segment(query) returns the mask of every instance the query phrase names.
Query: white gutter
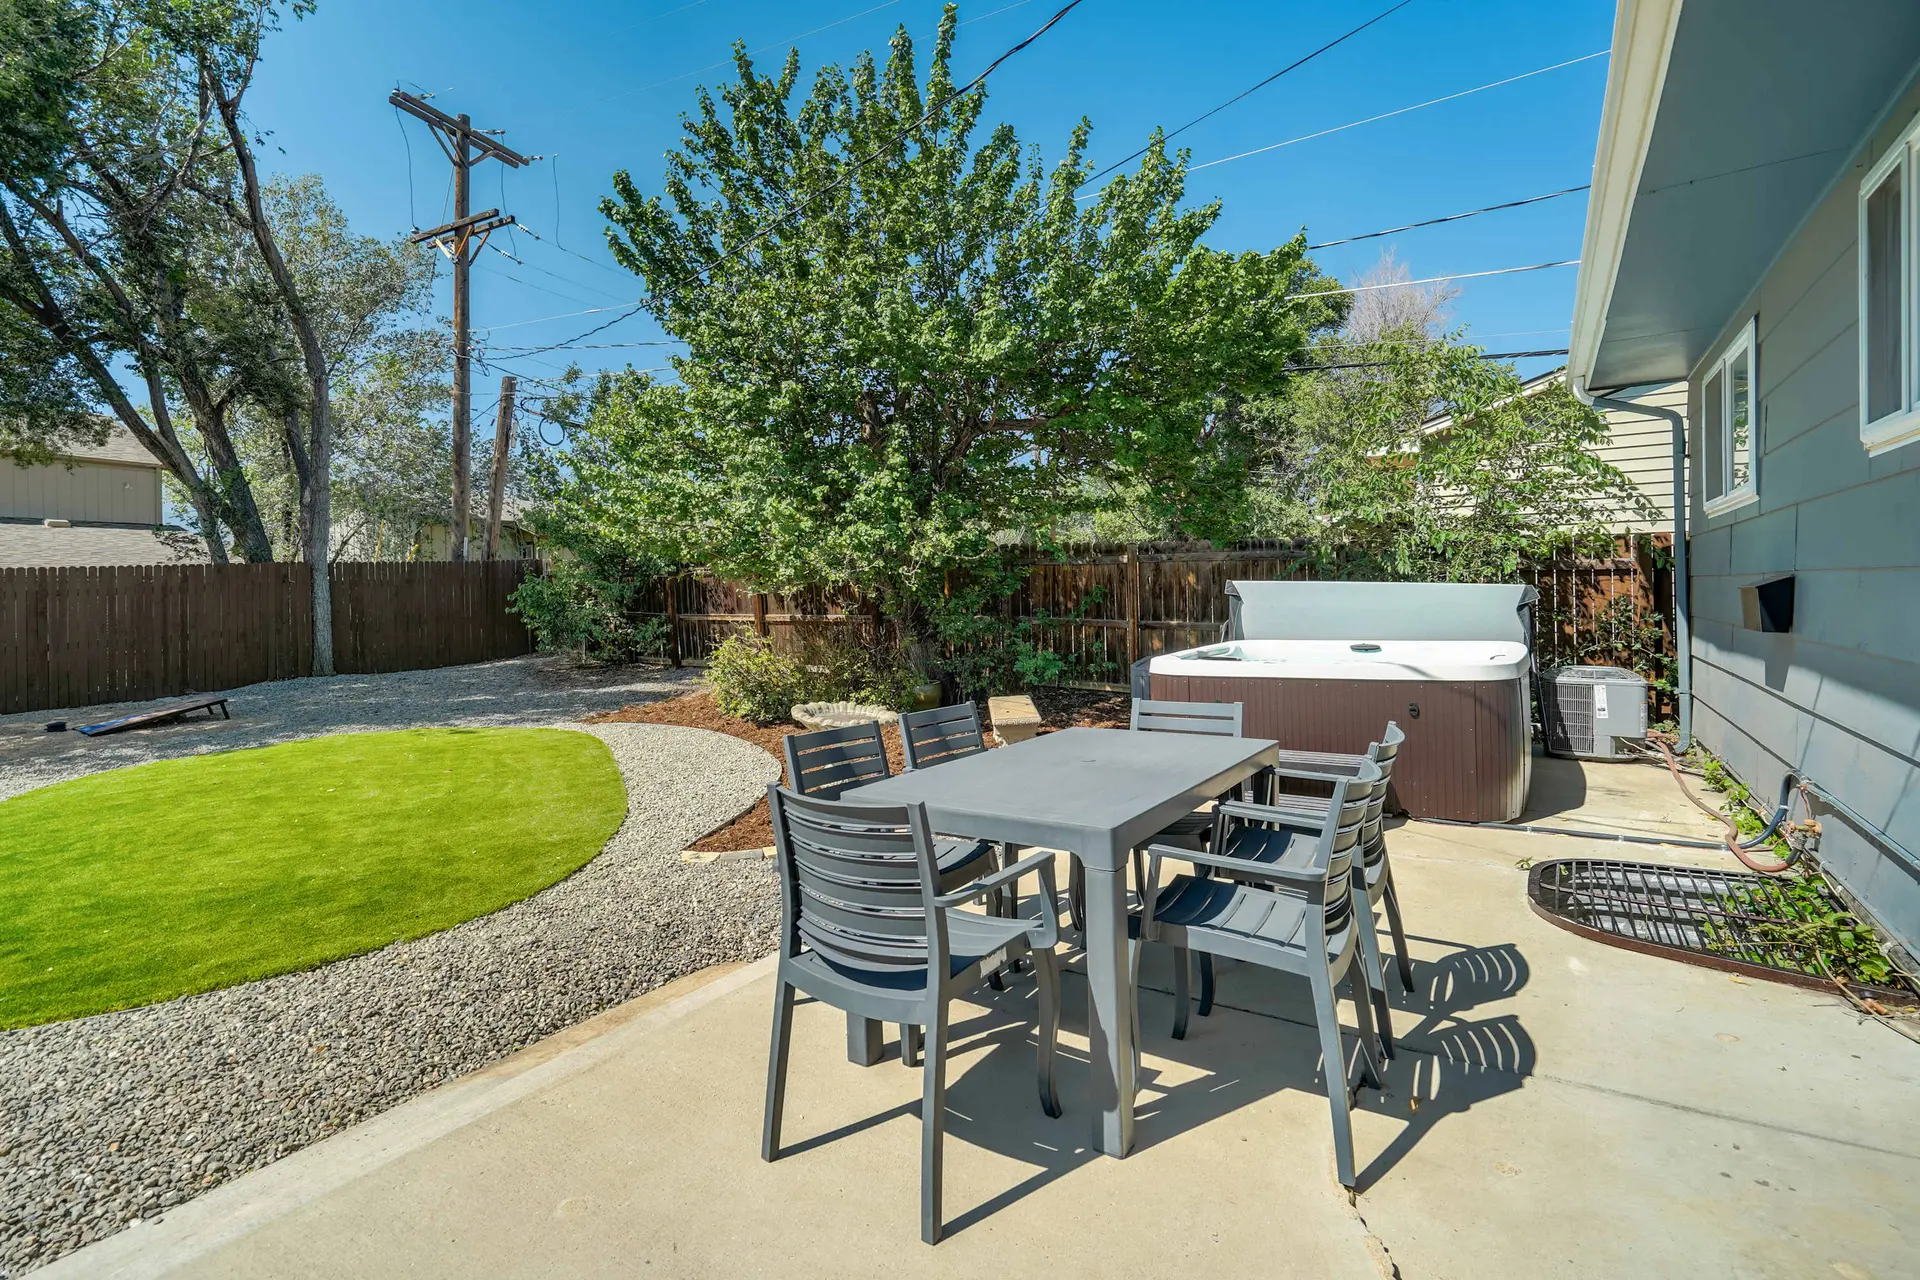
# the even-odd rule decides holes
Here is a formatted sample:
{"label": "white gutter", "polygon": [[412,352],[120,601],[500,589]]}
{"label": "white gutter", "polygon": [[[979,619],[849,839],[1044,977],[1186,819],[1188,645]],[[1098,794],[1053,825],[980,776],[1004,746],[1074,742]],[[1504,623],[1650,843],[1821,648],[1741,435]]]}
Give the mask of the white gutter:
{"label": "white gutter", "polygon": [[1615,284],[1628,227],[1662,93],[1683,0],[1620,0],[1616,15],[1606,95],[1602,114],[1570,336],[1569,381],[1582,394],[1595,364]]}

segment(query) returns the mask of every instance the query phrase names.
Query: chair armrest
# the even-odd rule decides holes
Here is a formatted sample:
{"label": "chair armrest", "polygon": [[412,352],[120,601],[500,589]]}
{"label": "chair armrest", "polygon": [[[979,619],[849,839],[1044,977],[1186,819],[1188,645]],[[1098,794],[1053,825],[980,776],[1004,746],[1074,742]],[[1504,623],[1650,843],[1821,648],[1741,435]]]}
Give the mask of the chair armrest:
{"label": "chair armrest", "polygon": [[[1325,884],[1326,870],[1288,868],[1209,852],[1191,851],[1174,846],[1154,845],[1148,848],[1150,867],[1157,868],[1158,861],[1165,858],[1232,872],[1237,876],[1314,885]],[[1148,877],[1149,886],[1155,882],[1155,876],[1151,868]]]}
{"label": "chair armrest", "polygon": [[1265,768],[1268,775],[1308,781],[1330,783],[1353,779],[1361,772],[1360,765],[1366,763],[1363,758],[1356,757],[1351,764],[1333,765],[1310,768],[1303,764],[1289,764],[1282,755],[1282,763]]}
{"label": "chair armrest", "polygon": [[1058,942],[1058,893],[1054,870],[1054,851],[1038,850],[1019,861],[971,882],[959,890],[935,897],[936,904],[944,910],[951,910],[988,892],[1015,882],[1029,872],[1037,873],[1041,883],[1040,917],[1027,931],[1030,945],[1038,949],[1052,949]]}
{"label": "chair armrest", "polygon": [[1157,917],[1159,868],[1163,857],[1230,872],[1246,878],[1293,882],[1322,892],[1308,895],[1317,905],[1323,901],[1326,879],[1325,872],[1304,871],[1163,845],[1152,845],[1147,847],[1148,861],[1142,889],[1143,900],[1141,934],[1146,941],[1159,941],[1159,929]]}
{"label": "chair armrest", "polygon": [[1038,871],[1044,879],[1050,879],[1054,855],[1052,851],[1037,851],[1019,861],[983,876],[954,891],[936,896],[935,903],[944,908],[952,908],[978,898],[989,891],[1003,887],[1028,873]]}
{"label": "chair armrest", "polygon": [[[1223,801],[1217,809],[1228,818],[1236,818],[1275,825],[1280,825],[1307,832],[1316,832],[1324,828],[1329,801],[1318,814],[1308,814],[1245,801]],[[1305,797],[1309,799],[1327,801],[1327,797]]]}
{"label": "chair armrest", "polygon": [[1359,770],[1359,765],[1367,758],[1360,754],[1303,751],[1293,752],[1281,748],[1277,753],[1277,765],[1284,769],[1305,770],[1322,775],[1335,774],[1345,777],[1353,777]]}

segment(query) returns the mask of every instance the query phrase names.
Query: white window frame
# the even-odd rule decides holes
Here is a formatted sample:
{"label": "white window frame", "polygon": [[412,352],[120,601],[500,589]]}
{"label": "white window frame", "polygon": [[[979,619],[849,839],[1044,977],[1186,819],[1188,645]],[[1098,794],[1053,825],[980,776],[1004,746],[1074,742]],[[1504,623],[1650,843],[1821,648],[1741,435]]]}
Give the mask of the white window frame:
{"label": "white window frame", "polygon": [[[1920,237],[1917,233],[1915,199],[1920,190],[1915,174],[1920,171],[1920,121],[1918,117],[1863,178],[1857,194],[1858,392],[1861,442],[1871,456],[1920,440],[1920,309],[1920,264],[1916,260]],[[1900,170],[1900,313],[1903,331],[1900,342],[1901,390],[1900,407],[1869,422],[1868,372],[1868,245],[1867,206],[1869,197],[1895,169]]]}
{"label": "white window frame", "polygon": [[[1714,453],[1705,437],[1712,417],[1704,400],[1717,375],[1720,381],[1719,430],[1724,434],[1717,447],[1719,457],[1718,496],[1703,500],[1702,509],[1707,516],[1716,516],[1758,501],[1760,442],[1759,380],[1757,366],[1757,317],[1750,317],[1726,346],[1698,375],[1701,399],[1701,456],[1703,493],[1714,487],[1704,473]],[[1748,373],[1748,479],[1737,488],[1732,485],[1733,458],[1732,439],[1733,364],[1739,356],[1746,356]]]}

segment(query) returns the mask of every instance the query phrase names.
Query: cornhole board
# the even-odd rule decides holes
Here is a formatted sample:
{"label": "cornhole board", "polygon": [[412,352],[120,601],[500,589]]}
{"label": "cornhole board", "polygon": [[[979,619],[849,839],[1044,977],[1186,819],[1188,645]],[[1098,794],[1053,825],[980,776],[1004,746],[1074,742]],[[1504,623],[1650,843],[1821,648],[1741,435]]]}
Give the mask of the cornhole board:
{"label": "cornhole board", "polygon": [[216,709],[223,719],[231,719],[226,697],[210,697],[174,703],[144,712],[104,722],[79,727],[78,732],[88,736],[99,736],[136,728],[148,727],[175,722],[193,712],[206,710],[210,718]]}

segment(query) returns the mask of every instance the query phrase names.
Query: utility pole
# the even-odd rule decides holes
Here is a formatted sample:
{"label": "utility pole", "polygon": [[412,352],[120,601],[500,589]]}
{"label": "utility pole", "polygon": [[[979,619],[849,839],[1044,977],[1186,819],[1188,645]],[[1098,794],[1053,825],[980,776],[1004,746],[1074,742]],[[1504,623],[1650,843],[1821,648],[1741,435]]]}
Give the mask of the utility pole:
{"label": "utility pole", "polygon": [[490,480],[488,520],[485,534],[484,556],[488,562],[497,558],[503,513],[504,491],[507,477],[515,404],[517,381],[513,375],[504,375],[501,380],[498,415]]}
{"label": "utility pole", "polygon": [[530,161],[492,138],[489,131],[474,130],[468,115],[448,116],[419,97],[396,90],[389,95],[390,104],[425,122],[454,168],[454,220],[411,236],[411,243],[432,243],[452,260],[455,358],[452,424],[452,530],[450,558],[456,562],[466,560],[470,533],[471,387],[470,264],[492,231],[515,221],[494,208],[475,215],[470,212],[470,169],[490,157],[516,169]]}

